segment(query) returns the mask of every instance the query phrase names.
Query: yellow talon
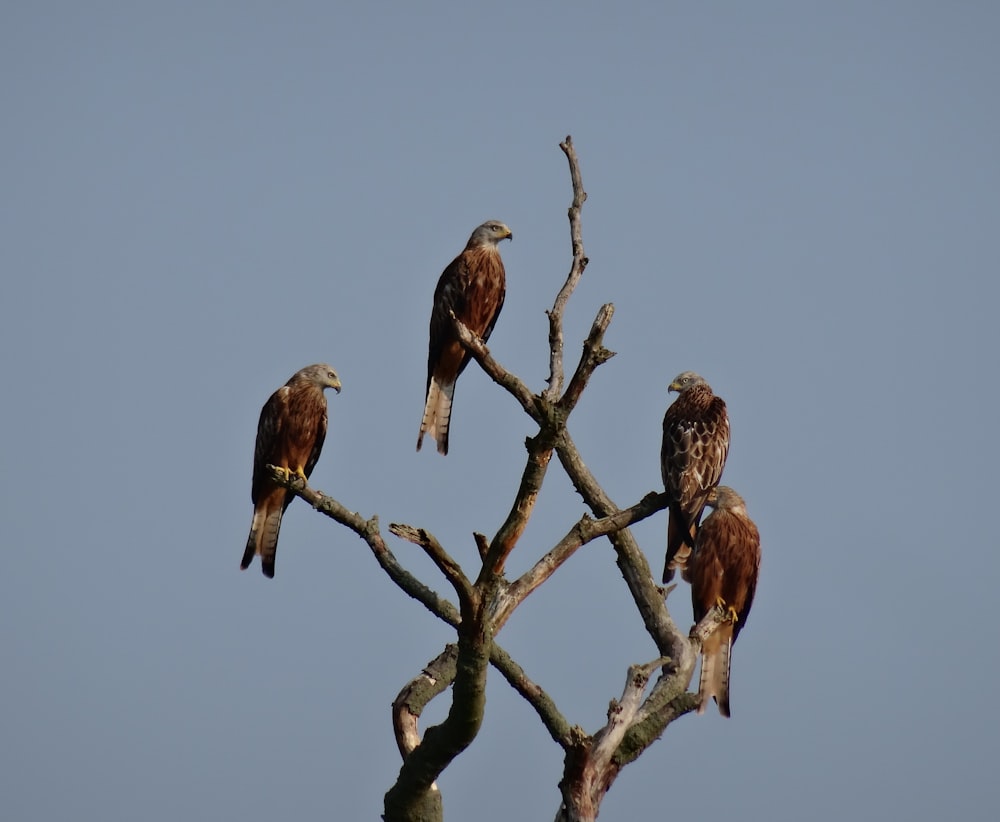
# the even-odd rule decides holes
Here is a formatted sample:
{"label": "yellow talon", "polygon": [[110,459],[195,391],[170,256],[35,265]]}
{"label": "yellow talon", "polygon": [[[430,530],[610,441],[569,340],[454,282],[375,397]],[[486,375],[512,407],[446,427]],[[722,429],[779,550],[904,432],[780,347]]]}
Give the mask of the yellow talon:
{"label": "yellow talon", "polygon": [[719,596],[716,599],[715,606],[724,612],[724,618],[734,624],[738,622],[738,613],[734,607],[727,604],[723,597]]}
{"label": "yellow talon", "polygon": [[283,475],[286,480],[290,479],[291,471],[287,466],[275,466],[277,472]]}
{"label": "yellow talon", "polygon": [[296,468],[294,473],[305,482],[308,479],[304,471],[304,466],[300,466]]}

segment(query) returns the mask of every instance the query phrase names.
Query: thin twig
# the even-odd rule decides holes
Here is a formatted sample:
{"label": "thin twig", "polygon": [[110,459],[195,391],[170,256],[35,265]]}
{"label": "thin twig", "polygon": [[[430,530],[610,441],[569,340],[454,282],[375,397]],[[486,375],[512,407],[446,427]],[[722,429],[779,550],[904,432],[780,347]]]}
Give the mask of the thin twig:
{"label": "thin twig", "polygon": [[614,312],[614,305],[609,303],[601,307],[584,344],[580,361],[565,393],[557,404],[564,413],[569,414],[576,405],[592,374],[597,367],[613,357],[616,354],[603,346],[603,336],[612,319]]}
{"label": "thin twig", "polygon": [[435,537],[429,532],[424,529],[403,524],[391,523],[388,530],[398,537],[420,546],[453,586],[460,600],[472,600],[472,586],[458,562],[452,558]]}
{"label": "thin twig", "polygon": [[487,536],[479,532],[473,532],[473,535],[481,560],[485,560],[489,550],[489,540]]}
{"label": "thin twig", "polygon": [[570,271],[549,312],[550,375],[547,380],[548,386],[543,393],[543,397],[553,403],[562,391],[564,377],[563,366],[563,315],[568,301],[582,276],[589,261],[585,255],[582,237],[581,212],[583,204],[587,198],[583,185],[577,154],[569,134],[560,146],[569,163],[573,190],[573,199],[568,211],[572,246],[573,260]]}

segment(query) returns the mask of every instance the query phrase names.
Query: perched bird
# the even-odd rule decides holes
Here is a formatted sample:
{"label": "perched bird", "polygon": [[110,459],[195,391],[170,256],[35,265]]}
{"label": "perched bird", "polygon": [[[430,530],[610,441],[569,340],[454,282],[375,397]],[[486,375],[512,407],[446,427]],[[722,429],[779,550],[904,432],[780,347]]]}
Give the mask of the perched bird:
{"label": "perched bird", "polygon": [[494,220],[482,224],[473,231],[464,250],[445,268],[436,286],[430,323],[426,399],[416,447],[419,452],[425,434],[436,440],[438,453],[447,454],[451,411],[456,381],[472,357],[461,345],[454,330],[450,311],[485,343],[491,334],[505,299],[505,271],[498,247],[500,240],[512,238],[512,232],[504,223]]}
{"label": "perched bird", "polygon": [[731,649],[744,625],[751,609],[758,578],[761,555],[759,531],[747,513],[744,501],[734,490],[725,485],[710,490],[706,504],[713,509],[699,528],[694,552],[689,569],[694,620],[699,623],[716,604],[725,609],[727,617],[703,643],[698,714],[703,713],[710,697],[714,697],[723,716],[730,717],[729,691],[731,662]]}
{"label": "perched bird", "polygon": [[661,473],[669,501],[666,560],[662,579],[665,584],[673,578],[675,570],[679,568],[684,578],[687,561],[694,546],[696,534],[709,491],[720,482],[730,443],[730,426],[725,402],[714,394],[706,381],[695,372],[687,371],[677,376],[670,384],[667,390],[679,392],[679,397],[667,408],[663,421],[663,435],[661,451]]}
{"label": "perched bird", "polygon": [[266,468],[268,464],[278,467],[288,476],[294,474],[307,479],[316,465],[324,443],[328,425],[327,406],[324,389],[331,388],[340,393],[341,382],[333,368],[325,364],[316,364],[305,367],[292,376],[285,385],[273,393],[263,407],[260,415],[255,448],[251,498],[255,508],[251,528],[240,569],[248,568],[255,554],[261,555],[263,575],[273,579],[277,541],[283,513],[294,497],[293,492],[273,482]]}

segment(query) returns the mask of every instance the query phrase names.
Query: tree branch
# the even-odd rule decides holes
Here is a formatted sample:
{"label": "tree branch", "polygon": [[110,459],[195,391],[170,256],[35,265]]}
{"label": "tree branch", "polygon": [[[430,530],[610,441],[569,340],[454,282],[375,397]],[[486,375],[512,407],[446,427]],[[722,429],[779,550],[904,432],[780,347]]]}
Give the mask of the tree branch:
{"label": "tree branch", "polygon": [[598,538],[622,529],[642,520],[663,509],[668,505],[668,498],[665,493],[650,492],[634,505],[613,515],[595,520],[585,514],[554,547],[508,587],[494,617],[494,630],[498,631],[521,602],[544,582],[581,547]]}
{"label": "tree branch", "polygon": [[[641,709],[613,755],[612,761],[619,769],[633,761],[647,749],[650,744],[661,736],[664,730],[671,722],[696,709],[698,705],[698,696],[683,690],[673,698],[661,703],[657,711],[649,712]],[[647,700],[647,704],[660,700],[655,688],[654,692]]]}
{"label": "tree branch", "polygon": [[625,686],[621,699],[613,703],[609,709],[607,725],[593,736],[593,745],[590,757],[600,766],[609,761],[632,724],[641,705],[643,696],[650,677],[654,672],[669,661],[664,657],[642,665],[633,665],[629,667]]}
{"label": "tree branch", "polygon": [[539,686],[528,678],[523,669],[495,642],[491,654],[491,663],[512,687],[518,693],[534,708],[540,719],[554,741],[564,747],[569,744],[575,732],[580,733],[579,728],[572,726],[560,712],[551,697]]}
{"label": "tree branch", "polygon": [[614,305],[609,303],[601,307],[584,344],[580,361],[565,393],[558,403],[563,412],[568,415],[576,405],[594,370],[616,354],[603,346],[603,336],[614,314]]}
{"label": "tree branch", "polygon": [[473,532],[473,536],[481,559],[484,562],[489,550],[489,541],[487,536],[479,532]]}
{"label": "tree branch", "polygon": [[532,514],[545,477],[552,453],[551,435],[544,430],[535,437],[528,439],[526,443],[528,455],[517,494],[507,517],[490,544],[477,581],[477,585],[485,584],[489,576],[502,574],[506,560],[518,542]]}
{"label": "tree branch", "polygon": [[516,399],[528,415],[537,422],[542,423],[536,404],[536,397],[520,379],[508,371],[494,359],[483,341],[458,319],[453,311],[449,313],[460,343],[472,356],[491,379],[502,387]]}
{"label": "tree branch", "polygon": [[[628,528],[607,534],[617,554],[617,564],[641,615],[646,628],[661,654],[669,660],[663,664],[663,673],[649,697],[634,715],[631,723],[619,737],[621,741],[610,759],[594,757],[591,745],[583,744],[568,751],[562,784],[564,803],[560,817],[568,820],[593,819],[604,795],[616,777],[620,768],[638,756],[661,735],[667,724],[694,707],[697,702],[686,693],[697,659],[697,651],[677,627],[666,608],[663,590],[654,584],[648,563]],[[555,448],[558,458],[577,490],[594,513],[602,517],[615,515],[620,512],[590,473],[566,430]]]}
{"label": "tree branch", "polygon": [[396,536],[422,547],[426,553],[453,586],[461,602],[471,602],[472,596],[472,584],[465,575],[460,565],[451,557],[434,536],[424,529],[396,523],[391,523],[388,530]]}
{"label": "tree branch", "polygon": [[578,158],[570,135],[559,145],[568,160],[572,183],[573,197],[568,212],[570,226],[573,260],[570,271],[549,312],[550,375],[547,380],[548,386],[543,393],[543,397],[553,403],[562,391],[563,381],[563,333],[562,322],[566,304],[580,280],[589,261],[585,255],[582,237],[581,212],[583,204],[588,198],[583,186]]}
{"label": "tree branch", "polygon": [[[697,696],[687,691],[694,668],[693,661],[691,667],[679,666],[672,668],[665,666],[664,674],[654,687],[649,697],[637,713],[635,722],[616,757],[624,764],[638,756],[653,740],[661,735],[665,727],[676,718],[696,708],[698,704]],[[689,636],[689,649],[695,661],[700,653],[703,642],[727,617],[725,610],[714,606],[697,625],[692,626]]]}
{"label": "tree branch", "polygon": [[689,636],[690,640],[697,645],[696,652],[699,653],[704,642],[720,625],[726,622],[728,618],[727,613],[724,609],[717,605],[708,611],[701,621],[692,627]]}
{"label": "tree branch", "polygon": [[[273,480],[299,496],[319,511],[352,530],[368,543],[379,563],[396,584],[448,624],[457,627],[462,620],[454,606],[423,585],[399,565],[392,553],[384,544],[379,533],[377,518],[366,520],[347,509],[333,498],[313,489],[302,479],[292,474],[290,478],[269,465]],[[457,658],[457,646],[451,645],[399,693],[393,707],[394,725],[397,744],[407,755],[421,743],[416,720],[429,700],[446,689],[455,681],[457,665],[444,664],[448,658]],[[542,688],[528,678],[524,671],[499,644],[493,642],[489,651],[489,661],[532,706],[555,741],[568,738],[570,725],[559,712],[551,698]],[[477,543],[485,547],[485,536],[476,534]]]}
{"label": "tree branch", "polygon": [[[661,589],[656,586],[646,559],[628,528],[607,534],[617,554],[617,564],[642,617],[645,626],[661,655],[670,657],[676,663],[686,666],[688,662],[693,666],[694,659],[686,638],[677,627],[666,608]],[[564,431],[555,449],[561,464],[578,492],[596,516],[603,517],[617,514],[621,512],[596,481],[581,457],[568,431]]]}
{"label": "tree branch", "polygon": [[349,510],[335,499],[311,488],[306,481],[295,475],[287,476],[273,465],[267,465],[270,477],[275,483],[290,490],[317,510],[353,531],[367,543],[376,560],[393,582],[408,595],[422,604],[432,613],[454,627],[460,623],[459,610],[450,602],[422,583],[401,566],[382,538],[377,515],[368,520]]}
{"label": "tree branch", "polygon": [[451,706],[446,717],[441,723],[426,730],[420,744],[407,755],[402,764],[396,781],[384,797],[385,819],[389,822],[419,819],[428,802],[433,800],[428,794],[436,793],[435,782],[441,773],[477,736],[484,715],[486,676],[492,644],[492,632],[484,613],[479,591],[475,591],[473,601],[462,609],[462,619],[458,627],[458,648]]}
{"label": "tree branch", "polygon": [[436,696],[445,690],[455,678],[458,650],[456,644],[448,644],[443,651],[422,670],[420,674],[404,687],[393,702],[392,711],[394,733],[402,758],[404,759],[421,743],[417,721],[428,703]]}

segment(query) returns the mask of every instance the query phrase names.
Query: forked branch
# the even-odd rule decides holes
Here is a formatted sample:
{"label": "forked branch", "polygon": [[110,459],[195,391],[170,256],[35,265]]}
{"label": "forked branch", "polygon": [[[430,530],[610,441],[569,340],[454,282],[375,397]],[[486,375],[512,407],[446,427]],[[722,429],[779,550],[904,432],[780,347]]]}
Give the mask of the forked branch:
{"label": "forked branch", "polygon": [[583,274],[589,261],[584,252],[581,217],[582,206],[588,197],[584,189],[578,158],[570,135],[559,145],[568,160],[574,196],[568,211],[573,258],[570,271],[549,312],[550,375],[547,380],[548,386],[542,395],[552,403],[562,393],[564,376],[563,365],[563,317],[566,305]]}
{"label": "forked branch", "polygon": [[431,559],[446,578],[453,585],[461,603],[470,603],[473,597],[472,584],[465,575],[457,561],[453,559],[432,534],[424,529],[396,523],[391,523],[389,527],[390,532],[403,539],[420,546]]}
{"label": "forked branch", "polygon": [[543,583],[581,547],[599,538],[628,527],[664,509],[668,503],[667,494],[651,492],[637,503],[610,516],[595,520],[586,514],[572,526],[565,536],[527,571],[510,585],[494,617],[495,630],[499,630],[519,604]]}

